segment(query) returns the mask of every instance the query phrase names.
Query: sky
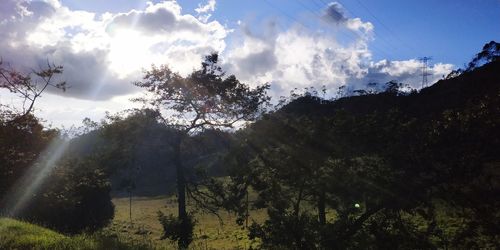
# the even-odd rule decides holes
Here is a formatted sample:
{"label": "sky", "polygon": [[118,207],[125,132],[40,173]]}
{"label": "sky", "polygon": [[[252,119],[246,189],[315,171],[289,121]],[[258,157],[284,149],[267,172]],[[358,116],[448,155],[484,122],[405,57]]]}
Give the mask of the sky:
{"label": "sky", "polygon": [[[494,0],[423,0],[415,1],[379,0],[344,0],[340,1],[316,0],[198,0],[161,1],[123,0],[118,1],[86,0],[0,0],[0,57],[15,69],[28,72],[50,62],[65,67],[60,79],[66,81],[69,87],[66,92],[50,89],[37,101],[35,114],[54,127],[77,125],[86,117],[96,120],[102,119],[107,111],[111,113],[138,106],[130,102],[130,98],[140,95],[142,91],[133,85],[152,64],[164,64],[184,76],[199,67],[203,56],[216,51],[221,55],[223,69],[251,86],[267,83],[271,84],[270,95],[275,99],[289,95],[291,90],[325,86],[331,97],[341,85],[350,90],[367,88],[368,83],[384,83],[394,79],[417,89],[421,87],[421,63],[417,58],[431,56],[428,70],[430,83],[434,83],[454,69],[463,66],[490,40],[500,40],[500,0]],[[16,104],[18,99],[2,91],[0,95],[0,104]]]}

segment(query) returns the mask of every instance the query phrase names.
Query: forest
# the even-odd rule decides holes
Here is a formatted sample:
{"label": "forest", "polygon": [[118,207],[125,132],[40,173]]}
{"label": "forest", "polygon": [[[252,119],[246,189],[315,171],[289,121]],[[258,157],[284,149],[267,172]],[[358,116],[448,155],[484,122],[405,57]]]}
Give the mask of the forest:
{"label": "forest", "polygon": [[225,73],[218,54],[207,55],[196,70],[184,77],[164,65],[150,67],[135,85],[143,90],[144,95],[133,100],[143,108],[127,109],[98,121],[85,118],[83,127],[70,131],[47,127],[32,111],[47,87],[65,92],[66,83],[53,81],[65,68],[48,63],[46,67],[29,75],[21,73],[4,62],[0,66],[0,88],[20,96],[25,105],[21,109],[6,105],[0,106],[0,249],[304,249],[497,249],[500,241],[500,85],[500,44],[493,41],[486,44],[471,62],[428,87],[420,90],[408,90],[404,84],[395,81],[373,84],[346,94],[341,89],[331,97],[325,97],[323,89],[296,90],[274,103],[268,95],[269,84],[252,87]]}

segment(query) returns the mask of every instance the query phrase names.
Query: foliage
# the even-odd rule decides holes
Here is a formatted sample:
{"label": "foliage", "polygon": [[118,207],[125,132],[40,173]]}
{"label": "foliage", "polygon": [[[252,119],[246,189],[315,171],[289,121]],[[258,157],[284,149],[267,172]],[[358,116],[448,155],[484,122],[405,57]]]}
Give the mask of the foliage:
{"label": "foliage", "polygon": [[475,55],[473,59],[466,65],[465,69],[460,68],[452,71],[446,76],[446,79],[450,79],[458,76],[466,72],[470,72],[483,65],[491,62],[495,62],[500,60],[500,44],[494,41],[490,41],[490,42],[484,45],[482,51]]}
{"label": "foliage", "polygon": [[53,82],[56,77],[63,72],[63,67],[48,63],[46,68],[26,74],[14,69],[10,67],[0,60],[0,89],[6,89],[11,93],[20,97],[22,103],[20,111],[16,107],[0,106],[0,122],[7,122],[22,118],[32,112],[36,101],[49,86],[57,89],[66,90],[66,82],[62,81],[55,83]]}
{"label": "foliage", "polygon": [[[159,195],[173,189],[165,180],[174,179],[174,169],[164,167],[171,162],[173,138],[177,135],[177,131],[167,127],[160,123],[156,120],[157,116],[152,110],[145,110],[135,110],[124,117],[120,115],[108,116],[106,120],[102,123],[92,136],[102,141],[101,142],[96,153],[100,156],[100,162],[105,168],[111,177],[112,185],[116,195],[120,195],[129,185],[122,186],[125,182],[134,186],[134,193],[141,195]],[[84,147],[88,142],[83,141],[79,144]],[[93,147],[94,151],[98,147]]]}
{"label": "foliage", "polygon": [[249,229],[249,235],[250,239],[260,238],[263,242],[260,247],[267,249],[316,249],[320,240],[318,229],[320,226],[316,218],[309,214],[305,213],[299,215],[291,214],[283,210],[276,210],[271,208],[269,212],[269,219],[262,225],[255,223],[252,224]]}
{"label": "foliage", "polygon": [[[134,83],[135,85],[145,89],[147,93],[143,98],[136,99],[155,112],[157,118],[165,125],[178,129],[179,133],[172,144],[173,156],[172,162],[176,169],[176,183],[178,199],[178,215],[182,225],[189,225],[188,214],[186,210],[186,193],[197,201],[196,196],[197,192],[190,192],[188,180],[194,180],[187,177],[182,154],[187,140],[190,136],[206,129],[217,129],[232,128],[234,124],[253,120],[258,117],[269,100],[266,93],[270,85],[266,84],[252,89],[247,85],[238,81],[234,75],[226,77],[218,63],[218,54],[212,54],[205,57],[201,69],[194,71],[186,77],[182,77],[165,66],[153,66],[151,70],[146,71],[142,81]],[[190,236],[192,232],[185,231],[180,233],[178,238],[179,248],[186,248],[191,241]],[[184,226],[179,229],[190,229]]]}
{"label": "foliage", "polygon": [[174,72],[164,65],[159,67],[153,66],[151,70],[146,72],[142,81],[134,83],[152,95],[137,99],[153,109],[158,113],[165,124],[173,126],[185,132],[205,128],[232,127],[235,122],[253,120],[258,116],[260,108],[270,99],[265,94],[270,85],[263,85],[251,90],[247,85],[240,82],[232,75],[226,77],[218,63],[218,54],[213,54],[206,57],[201,69],[193,72],[185,78]]}
{"label": "foliage", "polygon": [[[45,129],[37,118],[30,114],[17,119],[4,123],[0,122],[0,153],[0,201],[3,199],[8,191],[17,180],[24,174],[26,170],[36,162],[40,154],[59,133],[57,130],[49,129]],[[0,210],[4,207],[1,205]]]}
{"label": "foliage", "polygon": [[85,160],[68,159],[61,162],[58,165],[48,177],[47,182],[38,190],[36,190],[34,195],[27,208],[22,211],[19,217],[38,223],[57,230],[61,232],[74,233],[78,233],[83,231],[92,232],[97,230],[107,225],[113,217],[114,211],[114,207],[111,201],[110,192],[110,184],[102,169],[94,164],[93,159],[89,158]]}
{"label": "foliage", "polygon": [[[227,184],[228,201],[233,199],[229,208],[244,216],[246,203],[243,193],[250,187],[258,193],[258,197],[251,207],[268,209],[268,219],[261,225],[254,225],[250,236],[261,238],[264,248],[306,248],[363,249],[368,247],[407,249],[423,249],[445,247],[489,248],[494,246],[499,231],[496,193],[500,189],[497,180],[499,156],[495,151],[499,146],[499,104],[498,75],[490,74],[492,70],[498,69],[499,63],[484,66],[490,70],[479,69],[460,77],[461,84],[454,86],[463,90],[473,87],[467,81],[480,78],[484,81],[460,101],[454,98],[444,101],[436,97],[443,93],[454,93],[446,81],[419,94],[401,95],[383,94],[346,98],[331,102],[307,95],[295,99],[275,112],[265,116],[239,134],[239,146],[234,149],[227,161],[231,168],[231,183]],[[453,231],[449,229],[449,221],[443,220],[437,212],[438,208],[453,211],[462,222],[461,226]],[[309,245],[301,245],[304,238],[310,239]],[[425,102],[430,102],[424,107],[415,104]],[[371,101],[380,105],[371,107]]]}
{"label": "foliage", "polygon": [[188,244],[192,242],[193,238],[193,230],[196,223],[192,215],[188,215],[186,220],[182,220],[176,217],[171,214],[165,215],[160,211],[158,211],[158,218],[163,228],[163,235],[160,239],[169,239],[175,241],[179,241],[186,237],[187,237]]}
{"label": "foliage", "polygon": [[[91,159],[81,160],[69,160],[59,163],[51,159],[52,155],[58,154],[52,145],[65,145],[57,130],[44,128],[40,122],[33,114],[35,103],[45,90],[50,87],[66,90],[66,82],[54,82],[58,75],[62,73],[63,67],[47,63],[46,68],[26,74],[11,68],[0,62],[0,88],[5,89],[20,98],[21,106],[0,106],[0,149],[2,153],[0,157],[0,194],[1,204],[0,211],[44,224],[61,231],[74,233],[84,230],[94,231],[106,225],[113,216],[113,207],[109,193],[109,184],[106,177],[101,168],[95,166]],[[22,199],[21,195],[32,195],[26,207],[15,207],[16,211],[10,209],[15,199]],[[30,182],[40,182],[41,186],[35,190],[31,190],[26,187]],[[50,172],[56,164],[55,171]]]}

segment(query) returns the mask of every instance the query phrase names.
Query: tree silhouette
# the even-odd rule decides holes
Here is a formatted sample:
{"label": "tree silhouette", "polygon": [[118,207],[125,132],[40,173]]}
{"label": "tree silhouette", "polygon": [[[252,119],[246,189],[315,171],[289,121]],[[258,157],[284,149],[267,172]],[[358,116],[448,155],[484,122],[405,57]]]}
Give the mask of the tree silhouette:
{"label": "tree silhouette", "polygon": [[[231,128],[237,123],[253,120],[257,117],[269,100],[266,92],[269,87],[268,83],[253,89],[238,81],[234,75],[226,76],[218,64],[218,54],[212,54],[205,57],[200,70],[196,70],[186,77],[182,77],[166,66],[154,67],[146,72],[142,81],[136,82],[135,85],[145,89],[147,93],[144,97],[135,99],[135,101],[143,102],[145,106],[155,110],[159,118],[164,124],[178,129],[179,133],[174,143],[174,164],[176,168],[176,178],[178,201],[178,216],[180,229],[177,237],[179,248],[187,248],[191,241],[190,237],[192,228],[186,208],[186,189],[188,184],[181,155],[183,143],[189,136],[206,129]],[[193,194],[188,191],[188,195]]]}
{"label": "tree silhouette", "polygon": [[53,138],[57,137],[57,132],[52,129],[46,129],[32,113],[36,101],[48,87],[52,87],[65,90],[66,86],[65,82],[54,83],[54,78],[58,75],[62,73],[62,66],[58,66],[48,63],[46,68],[36,71],[34,70],[30,73],[24,73],[11,67],[11,66],[0,59],[0,90],[4,89],[21,99],[21,106],[7,105],[0,105],[0,200],[17,179],[21,177],[28,167],[33,164],[39,155],[50,142]]}
{"label": "tree silhouette", "polygon": [[54,78],[63,72],[63,67],[48,63],[46,68],[35,71],[34,69],[31,73],[26,74],[16,70],[7,65],[2,61],[0,59],[0,89],[5,89],[14,94],[19,96],[22,100],[22,106],[20,111],[16,110],[15,107],[0,107],[3,108],[0,121],[11,121],[15,119],[21,119],[27,115],[30,114],[34,107],[36,101],[49,86],[66,91],[66,82],[62,81],[54,83]]}

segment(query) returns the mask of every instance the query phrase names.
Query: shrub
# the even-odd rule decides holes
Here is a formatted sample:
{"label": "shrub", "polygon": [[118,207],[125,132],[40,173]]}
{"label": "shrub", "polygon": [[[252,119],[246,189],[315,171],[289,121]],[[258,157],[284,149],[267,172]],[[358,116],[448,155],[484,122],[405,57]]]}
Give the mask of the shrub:
{"label": "shrub", "polygon": [[161,224],[163,228],[163,234],[161,239],[169,239],[173,241],[178,241],[183,238],[188,240],[182,243],[187,246],[192,242],[193,238],[193,230],[196,223],[192,215],[188,214],[187,219],[183,221],[179,218],[171,214],[165,215],[160,211],[158,211],[158,217]]}
{"label": "shrub", "polygon": [[50,175],[45,183],[36,193],[26,209],[25,208],[19,216],[23,218],[65,233],[93,232],[107,225],[112,219],[114,215],[114,206],[110,197],[111,186],[106,175],[99,167],[95,166],[92,159],[68,159],[60,163]]}

